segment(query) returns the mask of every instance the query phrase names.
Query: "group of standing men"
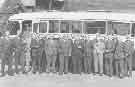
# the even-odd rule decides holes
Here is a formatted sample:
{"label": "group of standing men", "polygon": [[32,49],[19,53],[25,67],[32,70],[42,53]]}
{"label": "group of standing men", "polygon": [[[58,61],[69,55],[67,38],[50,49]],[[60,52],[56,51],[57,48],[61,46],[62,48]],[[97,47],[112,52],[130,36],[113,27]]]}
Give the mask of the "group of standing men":
{"label": "group of standing men", "polygon": [[[132,74],[132,57],[134,49],[133,50],[134,44],[127,35],[127,37],[125,41],[121,41],[116,37],[109,36],[108,35],[106,39],[100,37],[100,33],[99,35],[98,33],[96,38],[92,40],[88,39],[71,39],[73,40],[66,38],[62,39],[56,38],[38,39],[29,39],[25,42],[22,38],[18,37],[14,38],[14,42],[13,39],[11,44],[8,39],[6,37],[1,37],[0,41],[1,53],[1,70],[2,76],[4,76],[6,72],[5,71],[5,66],[7,63],[8,67],[8,74],[13,76],[15,72],[17,75],[20,71],[23,73],[28,73],[30,70],[34,73],[38,72],[40,73],[44,72],[51,73],[49,72],[57,73],[57,71],[60,75],[69,73],[78,74],[86,73],[87,74],[97,74],[102,75],[104,74],[110,76],[116,76],[120,77],[131,76]],[[13,69],[12,65],[15,65],[15,69]],[[31,68],[27,70],[28,66],[32,67]],[[19,70],[19,66],[21,66],[21,70]]]}

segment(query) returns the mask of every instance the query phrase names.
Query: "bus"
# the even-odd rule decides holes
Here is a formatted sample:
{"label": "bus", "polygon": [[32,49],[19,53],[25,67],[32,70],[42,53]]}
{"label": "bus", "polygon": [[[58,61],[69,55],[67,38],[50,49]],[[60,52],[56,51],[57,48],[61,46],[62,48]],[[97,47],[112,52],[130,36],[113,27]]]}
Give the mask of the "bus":
{"label": "bus", "polygon": [[67,35],[71,38],[80,38],[84,35],[90,36],[92,39],[95,38],[96,33],[99,31],[102,36],[105,36],[111,34],[111,31],[115,31],[114,32],[120,39],[125,37],[125,35],[130,35],[133,40],[135,33],[135,15],[132,13],[126,13],[108,12],[101,11],[101,12],[96,11],[80,12],[81,11],[75,12],[68,12],[50,11],[44,11],[42,12],[24,13],[22,13],[16,14],[10,17],[8,21],[8,25],[10,33],[10,36],[14,36],[18,35],[17,32],[23,33],[24,31],[28,31],[32,34],[34,34],[40,37],[48,36],[51,37],[51,36],[55,37],[64,37],[62,36]]}

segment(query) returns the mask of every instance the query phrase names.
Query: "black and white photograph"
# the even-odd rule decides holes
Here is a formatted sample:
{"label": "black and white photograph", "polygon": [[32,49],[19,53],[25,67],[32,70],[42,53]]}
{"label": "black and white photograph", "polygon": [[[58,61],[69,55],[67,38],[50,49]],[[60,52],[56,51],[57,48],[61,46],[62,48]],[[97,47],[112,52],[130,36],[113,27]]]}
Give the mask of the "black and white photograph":
{"label": "black and white photograph", "polygon": [[0,87],[134,87],[135,85],[135,20],[135,0],[0,0]]}

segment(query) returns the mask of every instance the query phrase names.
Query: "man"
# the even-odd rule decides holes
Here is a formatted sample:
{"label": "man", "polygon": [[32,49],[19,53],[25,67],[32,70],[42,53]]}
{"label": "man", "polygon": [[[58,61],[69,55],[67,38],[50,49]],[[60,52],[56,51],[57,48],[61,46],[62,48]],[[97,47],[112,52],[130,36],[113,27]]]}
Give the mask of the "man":
{"label": "man", "polygon": [[64,55],[65,45],[64,47],[65,43],[65,40],[63,39],[59,39],[58,53],[59,55],[59,74],[62,75],[64,71]]}
{"label": "man", "polygon": [[64,39],[60,39],[59,42],[59,65],[60,63],[59,68],[59,74],[63,74],[63,72],[66,73],[68,73],[68,68],[69,58],[71,55],[71,48],[72,50],[71,45],[71,40],[69,40],[65,38]]}
{"label": "man", "polygon": [[76,39],[72,44],[72,59],[73,67],[72,65],[73,69],[72,72],[73,70],[73,74],[81,74],[82,68],[82,58],[83,56],[82,45],[80,41],[81,40]]}
{"label": "man", "polygon": [[134,48],[132,47],[134,47],[134,43],[131,41],[129,36],[127,36],[126,39],[124,49],[125,59],[124,63],[125,67],[124,66],[125,70],[124,68],[125,72],[125,74],[129,76],[133,75],[132,74],[132,60]]}
{"label": "man", "polygon": [[117,76],[120,76],[118,77],[123,78],[124,72],[124,57],[125,59],[124,52],[124,42],[123,42],[119,40],[119,41],[116,42],[115,56],[114,54],[115,58],[115,61],[114,59],[115,63],[115,68],[116,70],[115,71]]}
{"label": "man", "polygon": [[46,64],[44,51],[46,50],[44,50],[45,46],[44,48],[45,44],[45,40],[44,39],[40,39],[39,42],[39,50],[38,50],[39,52],[38,57],[39,55],[39,62],[40,62],[39,67],[39,71],[41,74],[44,70],[45,72],[45,64]]}
{"label": "man", "polygon": [[105,45],[102,39],[98,36],[95,43],[94,44],[94,48],[93,52],[94,58],[94,68],[95,74],[98,73],[101,75],[103,74],[103,54],[105,49]]}
{"label": "man", "polygon": [[31,42],[31,38],[30,34],[31,36],[30,32],[31,28],[29,26],[28,30],[24,31],[22,38],[23,38],[23,42],[26,44],[25,47],[25,55],[26,67],[26,71],[27,73],[30,69],[30,64],[31,58],[30,53],[31,47],[30,49]]}
{"label": "man", "polygon": [[46,40],[46,44],[45,49],[46,55],[47,65],[46,72],[48,72],[48,73],[52,71],[52,72],[56,72],[55,66],[57,55],[57,53],[58,43],[56,38],[50,38]]}
{"label": "man", "polygon": [[9,32],[4,33],[6,34],[6,36],[1,38],[1,42],[0,40],[1,44],[0,43],[1,47],[1,51],[2,49],[1,54],[1,60],[2,58],[1,69],[2,75],[0,76],[4,76],[5,74],[5,65],[8,64],[8,75],[13,76],[12,64],[13,60],[12,51],[12,46],[11,46],[9,38],[8,39]]}
{"label": "man", "polygon": [[39,50],[39,46],[40,48],[38,41],[36,39],[32,39],[31,42],[31,51],[32,65],[32,72],[35,73],[37,72],[35,71],[39,71],[40,67],[40,63]]}
{"label": "man", "polygon": [[69,67],[69,60],[71,56],[72,48],[72,44],[71,46],[72,41],[70,39],[66,39],[64,49],[65,47],[64,54],[64,59],[65,67],[64,72],[67,73],[69,72],[68,68],[69,69],[68,65]]}
{"label": "man", "polygon": [[18,37],[16,37],[12,40],[13,44],[15,51],[14,49],[15,53],[14,57],[15,59],[15,73],[18,74],[19,72],[18,66],[19,66],[20,61],[21,47],[21,41],[20,37],[16,36]]}
{"label": "man", "polygon": [[20,52],[19,57],[19,65],[21,65],[21,70],[19,70],[23,73],[26,73],[25,67],[26,63],[26,42],[25,44],[21,38],[20,42],[21,40],[20,44],[20,48],[19,52],[20,50],[19,54]]}
{"label": "man", "polygon": [[92,65],[93,55],[92,57],[93,49],[93,40],[91,40],[87,39],[86,41],[85,39],[84,52],[84,72],[90,74],[92,71]]}
{"label": "man", "polygon": [[114,75],[113,74],[113,60],[115,47],[115,43],[113,39],[114,38],[109,38],[109,35],[108,37],[105,44],[105,66],[106,74],[110,76]]}

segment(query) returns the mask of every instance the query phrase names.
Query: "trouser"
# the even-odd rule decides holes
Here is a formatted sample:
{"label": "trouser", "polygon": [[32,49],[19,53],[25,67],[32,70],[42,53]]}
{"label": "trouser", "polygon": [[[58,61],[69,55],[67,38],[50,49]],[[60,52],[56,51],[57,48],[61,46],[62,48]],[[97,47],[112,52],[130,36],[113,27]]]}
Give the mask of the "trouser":
{"label": "trouser", "polygon": [[51,72],[52,69],[52,72],[56,72],[55,66],[57,55],[46,55],[47,63],[46,73],[47,72]]}
{"label": "trouser", "polygon": [[124,65],[125,71],[126,76],[127,75],[131,75],[132,71],[132,56],[129,56],[125,58],[124,64],[125,66]]}
{"label": "trouser", "polygon": [[68,56],[63,57],[66,58],[63,60],[65,60],[64,64],[65,62],[65,71],[63,72],[68,73],[69,69],[68,71],[69,67],[69,58],[71,57]]}
{"label": "trouser", "polygon": [[26,58],[25,56],[26,60],[26,71],[28,72],[30,69],[30,63],[31,59],[30,50],[27,50],[26,55],[25,53]]}
{"label": "trouser", "polygon": [[8,58],[4,56],[2,59],[1,68],[2,77],[4,74],[5,76],[5,65],[8,64],[8,75],[13,75],[12,62],[13,62],[12,58],[13,60],[12,56],[9,56]]}
{"label": "trouser", "polygon": [[123,77],[124,71],[124,59],[115,59],[115,70],[116,68],[115,72],[116,70],[116,75],[122,77]]}
{"label": "trouser", "polygon": [[[39,62],[40,60],[39,65],[39,71],[40,73],[43,72],[43,71],[45,67],[45,65],[44,65],[46,62],[44,57],[46,56],[43,56],[44,51],[45,50],[41,48],[40,50],[39,48],[39,53],[40,51],[39,56]],[[43,63],[44,63],[44,64],[43,65]]]}
{"label": "trouser", "polygon": [[39,56],[32,56],[32,64],[33,72],[37,72],[36,71],[40,72],[40,65],[41,61]]}
{"label": "trouser", "polygon": [[45,51],[44,50],[41,56],[41,72],[46,72],[46,69],[47,63]]}
{"label": "trouser", "polygon": [[20,62],[21,68],[21,72],[25,72],[25,68],[26,58],[26,54],[23,52],[21,52],[20,57]]}
{"label": "trouser", "polygon": [[21,53],[18,49],[15,53],[15,58],[14,56],[15,60],[15,73],[18,74],[19,72],[18,65],[19,67]]}
{"label": "trouser", "polygon": [[62,72],[68,73],[68,66],[69,60],[69,56],[59,55],[59,65],[60,63],[59,68],[59,73],[62,74],[64,73]]}
{"label": "trouser", "polygon": [[63,74],[64,70],[64,56],[65,55],[61,54],[59,56],[59,74]]}
{"label": "trouser", "polygon": [[42,63],[41,65],[42,62],[41,62],[43,51],[43,49],[39,48],[32,48],[31,51],[32,65],[33,73],[37,71],[40,72],[41,72],[41,67]]}
{"label": "trouser", "polygon": [[91,73],[92,71],[92,56],[85,56],[84,59],[84,72],[87,73]]}
{"label": "trouser", "polygon": [[76,74],[81,74],[82,68],[82,58],[79,56],[72,56],[73,69],[73,73]]}
{"label": "trouser", "polygon": [[19,56],[15,56],[15,73],[18,74],[19,72],[18,66],[19,64]]}
{"label": "trouser", "polygon": [[95,73],[101,73],[102,75],[103,71],[103,53],[101,52],[102,53],[98,52],[100,53],[94,52],[94,69]]}
{"label": "trouser", "polygon": [[105,73],[108,75],[112,76],[113,74],[113,58],[111,57],[105,57]]}

